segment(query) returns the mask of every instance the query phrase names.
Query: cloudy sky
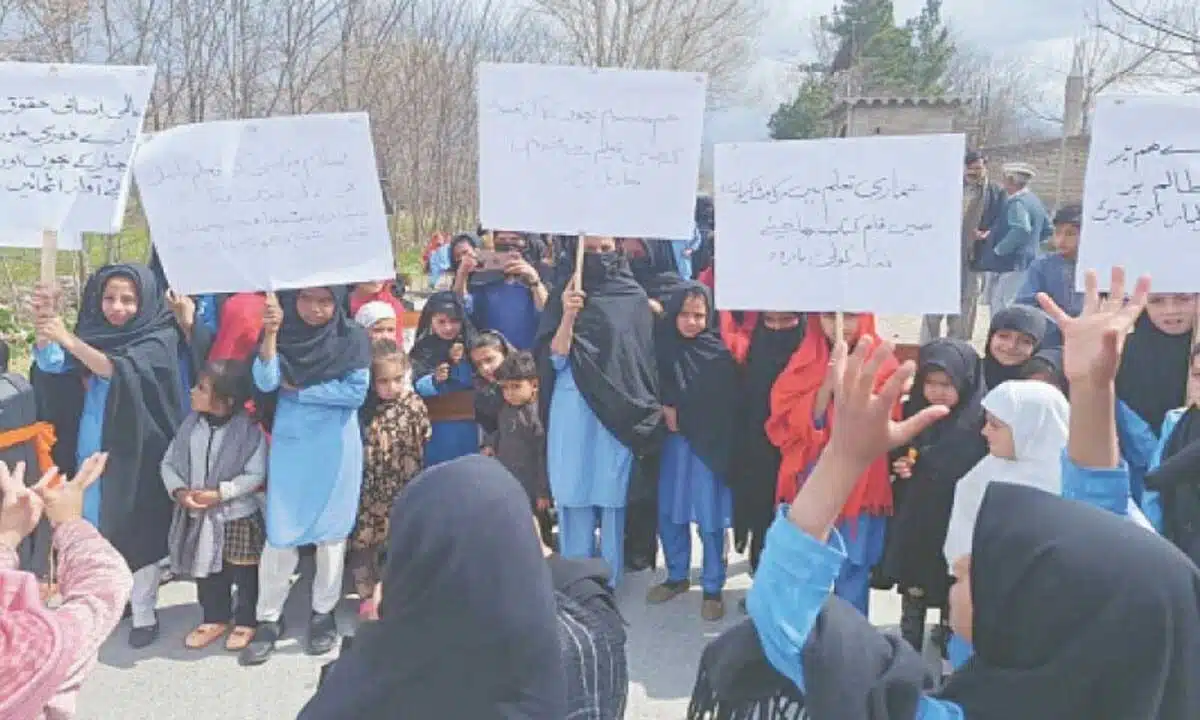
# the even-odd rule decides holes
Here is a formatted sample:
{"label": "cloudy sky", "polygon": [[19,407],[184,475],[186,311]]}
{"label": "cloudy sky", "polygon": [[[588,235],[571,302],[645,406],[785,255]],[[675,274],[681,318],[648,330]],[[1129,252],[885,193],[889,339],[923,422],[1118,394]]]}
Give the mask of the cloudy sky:
{"label": "cloudy sky", "polygon": [[[1095,13],[1099,0],[1009,0],[1002,7],[982,0],[943,0],[943,15],[961,41],[998,57],[1026,57],[1035,75],[1050,89],[1060,87],[1069,64],[1072,41],[1078,36],[1086,34],[1088,23],[1084,13]],[[752,71],[747,94],[733,106],[710,114],[706,130],[709,142],[726,142],[763,139],[767,137],[766,120],[779,103],[788,98],[793,88],[788,78],[788,69],[797,63],[813,59],[810,41],[810,29],[814,18],[831,11],[834,0],[764,0],[768,7],[768,16],[759,40],[759,58]],[[924,0],[894,0],[898,20],[917,15]]]}

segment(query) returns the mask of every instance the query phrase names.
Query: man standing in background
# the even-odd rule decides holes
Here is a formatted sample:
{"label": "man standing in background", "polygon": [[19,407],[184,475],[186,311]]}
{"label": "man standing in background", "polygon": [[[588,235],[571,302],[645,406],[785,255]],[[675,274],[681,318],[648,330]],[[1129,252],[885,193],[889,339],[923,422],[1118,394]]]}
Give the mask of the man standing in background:
{"label": "man standing in background", "polygon": [[974,331],[977,307],[981,290],[981,273],[972,270],[978,245],[997,229],[1003,235],[1003,228],[995,227],[1002,224],[1004,207],[1007,198],[1004,189],[988,180],[986,159],[980,152],[970,151],[965,155],[964,170],[963,215],[960,284],[960,313],[956,315],[933,314],[924,316],[920,333],[920,342],[924,344],[941,336],[941,323],[945,317],[947,337],[970,341]]}
{"label": "man standing in background", "polygon": [[1053,234],[1053,227],[1044,203],[1027,187],[1036,174],[1034,168],[1024,163],[1010,163],[1003,166],[1004,186],[1008,195],[1003,218],[1003,233],[997,233],[994,229],[978,246],[975,269],[988,272],[986,296],[990,312],[994,314],[1013,304],[1023,283],[1026,271],[1037,256],[1040,246]]}

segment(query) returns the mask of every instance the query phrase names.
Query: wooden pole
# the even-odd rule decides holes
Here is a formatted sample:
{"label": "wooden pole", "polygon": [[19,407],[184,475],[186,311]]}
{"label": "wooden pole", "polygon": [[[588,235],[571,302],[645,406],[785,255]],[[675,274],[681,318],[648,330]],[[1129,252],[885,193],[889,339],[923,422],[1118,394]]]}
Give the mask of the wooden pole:
{"label": "wooden pole", "polygon": [[40,264],[40,278],[41,282],[48,285],[56,281],[57,273],[57,261],[58,233],[54,230],[43,230]]}
{"label": "wooden pole", "polygon": [[585,247],[585,241],[587,234],[581,231],[578,236],[575,258],[575,264],[573,281],[576,292],[582,292],[582,276]]}

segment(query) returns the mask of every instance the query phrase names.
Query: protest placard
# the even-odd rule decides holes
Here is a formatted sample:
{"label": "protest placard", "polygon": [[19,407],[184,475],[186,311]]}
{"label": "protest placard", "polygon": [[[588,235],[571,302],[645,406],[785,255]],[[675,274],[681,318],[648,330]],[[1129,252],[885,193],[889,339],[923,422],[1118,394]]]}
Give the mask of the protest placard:
{"label": "protest placard", "polygon": [[181,126],[156,134],[140,148],[134,163],[135,178],[155,244],[173,289],[190,294],[313,287],[394,278],[395,270],[367,114],[350,113],[280,117]]}
{"label": "protest placard", "polygon": [[795,311],[827,311],[909,313],[957,313],[959,305],[960,281],[963,135],[926,135],[830,139],[717,145],[715,153],[716,303],[721,309]]}
{"label": "protest placard", "polygon": [[[1105,270],[1097,275],[1104,289],[1109,279],[1107,268],[1122,265],[1130,278],[1150,273],[1156,292],[1200,292],[1200,143],[1195,129],[1200,122],[1200,96],[1158,96],[1100,97],[1095,111],[1085,179],[1082,227],[1078,267]],[[1083,289],[1084,273],[1079,272],[1076,279],[1078,289]]]}
{"label": "protest placard", "polygon": [[82,232],[112,233],[121,229],[129,186],[129,169],[154,79],[154,67],[79,65],[54,65],[0,61],[0,85],[6,89],[0,101],[0,214],[6,226],[0,244],[21,247],[42,247],[44,231],[57,234],[59,249],[80,249]]}
{"label": "protest placard", "polygon": [[695,73],[607,69],[540,65],[482,63],[478,74],[480,219],[486,228],[565,234],[581,234],[681,239],[691,237],[700,158],[707,77]]}

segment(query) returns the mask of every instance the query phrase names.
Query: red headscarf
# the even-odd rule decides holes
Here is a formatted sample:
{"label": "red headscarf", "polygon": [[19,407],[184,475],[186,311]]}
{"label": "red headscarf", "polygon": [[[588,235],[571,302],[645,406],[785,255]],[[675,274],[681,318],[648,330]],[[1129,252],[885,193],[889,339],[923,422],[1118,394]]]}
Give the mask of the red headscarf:
{"label": "red headscarf", "polygon": [[[781,450],[782,460],[777,481],[777,501],[792,503],[798,490],[801,474],[809,472],[828,442],[830,429],[834,421],[832,402],[827,410],[825,424],[819,429],[813,419],[816,396],[826,374],[831,357],[830,345],[821,326],[819,313],[809,314],[805,338],[773,386],[771,397],[771,414],[765,426],[768,439]],[[872,463],[857,483],[838,519],[853,519],[863,513],[889,516],[894,508],[886,453]],[[856,341],[865,338],[879,344],[873,314],[859,314]],[[893,357],[881,367],[875,383],[877,390],[899,367]]]}
{"label": "red headscarf", "polygon": [[743,312],[741,321],[737,320],[732,312],[724,311],[719,314],[720,332],[723,340],[738,364],[744,364],[747,359],[754,330],[757,325],[760,312],[753,311]]}

